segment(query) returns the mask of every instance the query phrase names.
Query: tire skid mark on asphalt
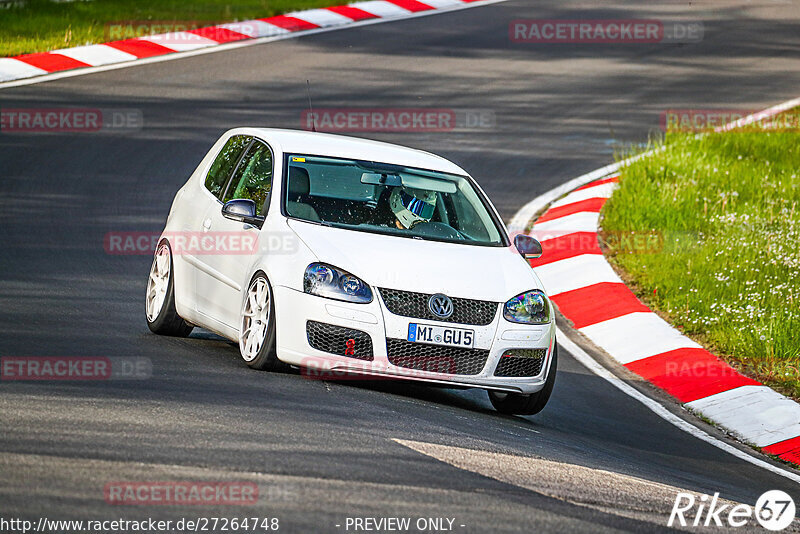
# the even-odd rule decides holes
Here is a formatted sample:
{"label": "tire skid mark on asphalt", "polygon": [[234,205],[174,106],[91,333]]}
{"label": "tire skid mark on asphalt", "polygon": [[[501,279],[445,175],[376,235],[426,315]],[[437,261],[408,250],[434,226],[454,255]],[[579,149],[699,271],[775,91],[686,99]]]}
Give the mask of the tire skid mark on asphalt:
{"label": "tire skid mark on asphalt", "polygon": [[[523,456],[394,438],[395,442],[419,453],[455,467],[576,505],[602,512],[665,527],[678,492],[698,494],[698,492],[619,473],[533,457]],[[719,498],[719,506],[727,504],[733,506],[740,503]],[[690,527],[686,530],[698,531],[697,527]],[[786,532],[800,532],[797,528]],[[742,532],[750,531],[745,527]]]}
{"label": "tire skid mark on asphalt", "polygon": [[[50,480],[51,485],[38,486],[39,490],[46,494],[59,484],[77,482],[83,478],[92,479],[102,473],[114,473],[116,481],[188,481],[240,481],[271,485],[278,484],[290,487],[302,484],[317,485],[320,492],[325,492],[324,486],[350,486],[350,492],[354,483],[369,488],[390,488],[438,493],[443,492],[469,492],[469,490],[430,487],[421,485],[360,481],[347,478],[331,478],[240,470],[234,470],[211,466],[183,465],[167,463],[130,461],[89,458],[78,458],[40,454],[18,453],[5,452],[0,455],[0,468],[12,466],[25,468],[33,481],[38,475]],[[53,464],[60,464],[64,469],[59,470],[51,468]],[[103,484],[97,487],[102,497]],[[3,495],[3,486],[0,482],[0,495]]]}
{"label": "tire skid mark on asphalt", "polygon": [[[281,531],[298,532],[343,532],[336,524],[347,517],[401,514],[414,517],[439,517],[444,513],[467,526],[468,530],[455,527],[454,531],[487,532],[519,532],[528,530],[531,509],[530,494],[493,479],[486,485],[486,478],[471,472],[479,483],[444,487],[430,487],[422,484],[362,481],[354,478],[325,478],[310,476],[265,473],[210,467],[108,460],[67,458],[59,456],[18,453],[1,453],[0,472],[10,466],[25,471],[26,496],[19,496],[19,485],[9,480],[0,480],[0,496],[4,514],[23,514],[34,503],[50,517],[99,520],[119,518],[121,513],[137,520],[143,515],[157,519],[174,519],[178,517],[222,517],[232,515],[280,517]],[[120,507],[112,504],[97,506],[104,498],[104,486],[110,483],[153,482],[222,482],[255,483],[259,489],[258,503],[251,505],[164,505],[160,503]],[[573,531],[592,533],[620,531],[615,527],[594,524],[585,518],[571,516]],[[537,518],[552,521],[560,520],[561,513],[536,509]],[[305,513],[311,505],[322,519],[307,519]],[[285,528],[284,521],[300,523],[300,528]],[[92,510],[91,516],[85,515],[86,510]]]}

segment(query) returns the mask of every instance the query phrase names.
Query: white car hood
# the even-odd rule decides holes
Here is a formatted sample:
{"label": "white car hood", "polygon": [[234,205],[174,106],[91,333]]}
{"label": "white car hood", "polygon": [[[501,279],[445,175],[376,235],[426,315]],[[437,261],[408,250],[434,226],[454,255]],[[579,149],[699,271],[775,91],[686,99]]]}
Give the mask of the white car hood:
{"label": "white car hood", "polygon": [[513,247],[487,247],[429,241],[335,228],[288,219],[288,225],[309,248],[319,261],[341,268],[361,278],[373,287],[397,289],[425,293],[442,293],[454,297],[503,302],[525,291],[543,287],[531,268]]}

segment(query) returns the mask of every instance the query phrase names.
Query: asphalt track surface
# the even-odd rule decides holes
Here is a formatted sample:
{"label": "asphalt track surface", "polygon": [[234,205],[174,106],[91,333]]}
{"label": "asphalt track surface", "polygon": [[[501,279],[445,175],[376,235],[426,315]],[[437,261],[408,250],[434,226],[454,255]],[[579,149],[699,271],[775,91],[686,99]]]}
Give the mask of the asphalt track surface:
{"label": "asphalt track surface", "polygon": [[[422,107],[490,110],[495,116],[494,126],[440,133],[364,134],[374,138],[427,149],[452,159],[474,174],[507,219],[527,200],[573,177],[610,162],[614,148],[647,141],[664,109],[717,107],[757,109],[794,97],[800,84],[800,11],[796,2],[621,3],[599,9],[586,2],[509,2],[433,16],[338,31],[235,50],[0,91],[2,107],[51,107],[136,108],[144,115],[144,128],[135,132],[68,134],[0,134],[0,356],[141,356],[153,362],[153,377],[144,381],[0,383],[0,516],[5,517],[76,519],[278,516],[283,532],[344,532],[347,516],[454,517],[454,532],[549,532],[658,531],[664,528],[676,488],[753,504],[764,490],[781,488],[800,498],[797,485],[681,432],[588,371],[562,349],[555,394],[543,414],[527,418],[498,416],[481,391],[437,389],[392,382],[322,382],[291,374],[266,374],[247,369],[233,344],[197,330],[186,340],[151,335],[144,321],[144,292],[150,257],[106,255],[102,238],[109,231],[159,231],[174,194],[213,142],[226,128],[244,125],[299,127],[306,100],[305,79],[311,79],[315,107]],[[684,45],[523,45],[509,42],[508,23],[516,18],[664,18],[704,21],[705,39]],[[102,497],[105,483],[134,480],[245,480],[259,484],[259,504],[245,507],[110,506]]]}

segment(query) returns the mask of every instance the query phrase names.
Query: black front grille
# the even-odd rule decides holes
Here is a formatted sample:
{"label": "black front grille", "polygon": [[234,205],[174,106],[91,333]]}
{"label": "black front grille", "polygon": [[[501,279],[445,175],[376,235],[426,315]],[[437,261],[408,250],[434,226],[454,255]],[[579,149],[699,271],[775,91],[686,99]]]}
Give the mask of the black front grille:
{"label": "black front grille", "polygon": [[499,304],[495,302],[458,298],[451,298],[453,305],[453,313],[449,318],[443,319],[431,313],[428,307],[428,302],[432,294],[419,293],[390,289],[378,288],[389,312],[397,315],[428,320],[475,325],[488,325],[494,320]]}
{"label": "black front grille", "polygon": [[307,338],[311,347],[321,351],[362,360],[373,361],[373,348],[371,337],[365,332],[353,329],[312,321],[307,321]]}
{"label": "black front grille", "polygon": [[546,355],[546,349],[514,349],[509,351],[505,351],[501,357],[495,370],[494,375],[500,377],[534,377],[540,374]]}
{"label": "black front grille", "polygon": [[400,339],[387,338],[387,350],[389,362],[396,366],[423,371],[460,375],[472,375],[479,374],[483,369],[489,354],[488,350],[452,347],[415,343]]}

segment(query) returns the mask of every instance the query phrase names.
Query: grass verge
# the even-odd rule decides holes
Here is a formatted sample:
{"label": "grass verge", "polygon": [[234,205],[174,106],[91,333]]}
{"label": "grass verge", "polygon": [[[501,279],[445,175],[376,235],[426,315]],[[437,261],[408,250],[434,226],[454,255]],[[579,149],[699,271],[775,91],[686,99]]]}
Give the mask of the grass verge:
{"label": "grass verge", "polygon": [[336,5],[342,3],[335,0],[242,0],[233,3],[228,0],[91,0],[85,1],[19,0],[0,2],[0,42],[0,57],[4,57],[142,36],[149,33],[163,33],[212,25],[230,21],[269,17],[290,11]]}
{"label": "grass verge", "polygon": [[674,325],[746,374],[796,399],[800,399],[800,131],[779,132],[754,131],[704,134],[668,134],[663,142],[666,148],[623,168],[619,188],[603,208],[601,224],[604,235],[618,236],[629,233],[660,236],[659,247],[619,247],[605,252],[642,300]]}

